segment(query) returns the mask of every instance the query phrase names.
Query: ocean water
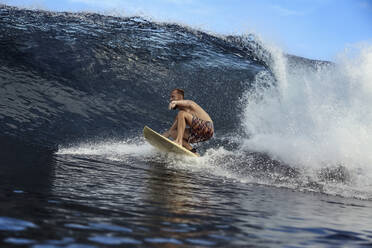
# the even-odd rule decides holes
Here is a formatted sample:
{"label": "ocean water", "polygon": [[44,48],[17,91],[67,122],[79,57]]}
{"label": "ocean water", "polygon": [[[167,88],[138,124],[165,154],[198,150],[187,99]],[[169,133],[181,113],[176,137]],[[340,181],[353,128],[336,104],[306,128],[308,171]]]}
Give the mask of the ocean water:
{"label": "ocean water", "polygon": [[[61,13],[20,9],[2,5],[0,9],[0,146],[0,247],[368,247],[372,245],[372,224],[371,155],[368,148],[372,143],[372,113],[370,109],[372,93],[372,51],[369,45],[351,47],[334,62],[316,61],[285,54],[278,49],[263,42],[255,35],[235,36],[214,35],[176,24],[158,23],[137,17],[119,17],[85,13]],[[197,146],[202,158],[188,158],[158,152],[142,139],[142,129],[145,124],[161,132],[170,126],[176,112],[167,110],[169,91],[176,87],[185,88],[186,97],[196,101],[210,113],[216,129],[215,138]]]}

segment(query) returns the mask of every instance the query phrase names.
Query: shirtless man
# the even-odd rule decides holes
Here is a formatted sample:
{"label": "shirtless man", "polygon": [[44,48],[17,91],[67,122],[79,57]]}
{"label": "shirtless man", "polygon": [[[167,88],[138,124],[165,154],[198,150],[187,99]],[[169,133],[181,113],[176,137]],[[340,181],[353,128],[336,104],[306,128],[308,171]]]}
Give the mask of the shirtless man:
{"label": "shirtless man", "polygon": [[[201,108],[198,104],[193,101],[189,100],[184,100],[184,91],[181,89],[175,89],[171,91],[169,109],[178,109],[179,111],[176,118],[173,124],[169,130],[163,133],[163,136],[168,137],[166,138],[172,137],[178,145],[183,145],[187,149],[196,152],[189,143],[195,143],[205,141],[209,139],[213,136],[214,132],[213,122],[208,113]],[[187,124],[190,128],[185,128]]]}

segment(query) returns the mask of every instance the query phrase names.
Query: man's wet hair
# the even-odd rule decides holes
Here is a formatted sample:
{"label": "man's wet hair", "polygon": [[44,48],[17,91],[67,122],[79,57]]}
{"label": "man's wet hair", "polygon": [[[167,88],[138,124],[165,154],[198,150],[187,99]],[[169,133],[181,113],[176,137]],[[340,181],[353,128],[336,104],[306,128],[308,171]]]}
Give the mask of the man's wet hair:
{"label": "man's wet hair", "polygon": [[184,90],[179,88],[176,88],[172,90],[172,92],[176,91],[178,94],[182,95],[182,98],[184,98]]}

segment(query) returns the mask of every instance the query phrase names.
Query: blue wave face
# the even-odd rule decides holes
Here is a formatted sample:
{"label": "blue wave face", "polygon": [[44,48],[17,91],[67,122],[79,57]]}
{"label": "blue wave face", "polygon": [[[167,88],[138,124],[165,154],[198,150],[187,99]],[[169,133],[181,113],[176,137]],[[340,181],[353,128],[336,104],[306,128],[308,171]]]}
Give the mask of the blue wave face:
{"label": "blue wave face", "polygon": [[17,137],[30,142],[51,146],[76,139],[97,136],[109,136],[124,137],[137,132],[146,124],[158,129],[167,127],[175,114],[166,110],[170,90],[176,87],[185,89],[186,97],[197,102],[208,111],[214,120],[217,131],[230,132],[239,125],[238,117],[239,109],[238,99],[260,69],[265,70],[264,62],[257,59],[248,41],[243,47],[243,37],[224,37],[220,38],[172,24],[158,24],[139,18],[121,18],[91,14],[75,14],[25,10],[4,6],[0,10],[0,68],[2,93],[0,111],[2,118],[0,126],[4,134]]}

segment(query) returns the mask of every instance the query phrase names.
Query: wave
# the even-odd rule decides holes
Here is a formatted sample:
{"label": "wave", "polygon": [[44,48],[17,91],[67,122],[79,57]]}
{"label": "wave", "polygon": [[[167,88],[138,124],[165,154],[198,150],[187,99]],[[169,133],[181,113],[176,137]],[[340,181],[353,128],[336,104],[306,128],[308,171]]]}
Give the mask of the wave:
{"label": "wave", "polygon": [[252,40],[246,43],[244,47],[231,37],[219,37],[174,24],[160,24],[136,17],[123,18],[85,13],[60,13],[20,9],[1,5],[0,10],[0,68],[2,92],[0,111],[2,115],[1,128],[4,134],[21,138],[25,141],[53,146],[81,138],[104,137],[124,137],[135,134],[146,124],[158,129],[168,126],[173,114],[168,112],[166,108],[170,89],[177,87],[186,89],[186,94],[202,105],[213,116],[218,130],[226,132],[237,126],[239,107],[236,103],[239,98],[258,72],[266,69],[264,62],[259,60],[251,47],[256,43]]}
{"label": "wave", "polygon": [[60,13],[20,9],[2,5],[0,11],[0,81],[2,88],[0,102],[0,128],[2,132],[1,140],[17,140],[21,144],[29,143],[41,147],[58,150],[57,155],[94,155],[121,160],[131,156],[141,159],[152,156],[151,149],[138,139],[145,124],[159,131],[168,127],[175,113],[166,110],[170,90],[177,87],[185,89],[187,98],[191,98],[203,106],[212,117],[216,128],[216,137],[203,148],[204,158],[191,163],[199,169],[245,182],[265,184],[370,199],[370,166],[372,159],[367,149],[371,144],[371,113],[368,109],[371,97],[370,76],[371,54],[369,47],[360,50],[360,57],[347,57],[335,63],[310,60],[286,54],[263,43],[255,35],[229,36],[215,35],[176,24],[158,23],[137,17],[117,17],[88,13]]}

